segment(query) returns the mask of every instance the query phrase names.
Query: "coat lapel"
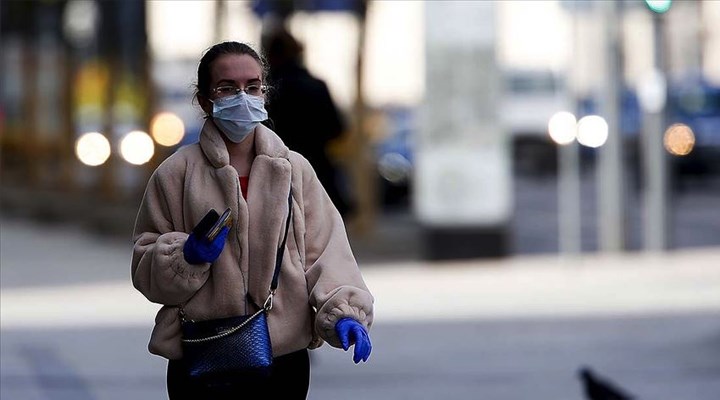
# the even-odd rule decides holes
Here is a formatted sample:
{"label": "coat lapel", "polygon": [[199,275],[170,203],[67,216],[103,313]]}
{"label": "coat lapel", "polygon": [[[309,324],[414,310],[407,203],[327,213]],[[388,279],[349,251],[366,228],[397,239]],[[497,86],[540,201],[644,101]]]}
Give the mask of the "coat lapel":
{"label": "coat lapel", "polygon": [[249,292],[253,300],[261,305],[267,296],[275,265],[276,251],[280,244],[285,231],[285,221],[288,210],[288,197],[291,181],[291,168],[287,148],[273,132],[263,126],[259,126],[255,134],[256,155],[251,168],[248,191],[248,205],[249,217],[248,221],[249,265],[248,277],[249,281]]}

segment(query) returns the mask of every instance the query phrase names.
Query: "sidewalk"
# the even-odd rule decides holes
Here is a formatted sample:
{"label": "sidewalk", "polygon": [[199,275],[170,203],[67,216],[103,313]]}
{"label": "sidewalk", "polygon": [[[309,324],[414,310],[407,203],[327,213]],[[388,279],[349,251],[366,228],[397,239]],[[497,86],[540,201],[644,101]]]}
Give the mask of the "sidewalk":
{"label": "sidewalk", "polygon": [[[445,262],[416,261],[362,264],[363,274],[376,299],[377,319],[382,323],[454,319],[504,318],[680,313],[688,311],[720,311],[720,248],[705,248],[654,254],[630,253],[607,256],[591,254],[575,258],[560,258],[556,256],[526,256],[495,260],[476,260]],[[19,220],[4,219],[0,225],[2,272],[0,301],[2,328],[52,326],[75,326],[79,324],[145,324],[152,319],[156,308],[132,288],[129,278],[130,241],[99,239],[74,227],[36,225]],[[62,311],[68,308],[75,311],[71,316]]]}
{"label": "sidewalk", "polygon": [[377,299],[378,317],[394,321],[425,320],[611,316],[681,313],[699,311],[720,312],[720,248],[703,249],[679,251],[665,254],[629,254],[613,256],[590,255],[573,259],[561,259],[551,256],[519,257],[495,261],[474,261],[437,263],[377,264],[363,272]]}

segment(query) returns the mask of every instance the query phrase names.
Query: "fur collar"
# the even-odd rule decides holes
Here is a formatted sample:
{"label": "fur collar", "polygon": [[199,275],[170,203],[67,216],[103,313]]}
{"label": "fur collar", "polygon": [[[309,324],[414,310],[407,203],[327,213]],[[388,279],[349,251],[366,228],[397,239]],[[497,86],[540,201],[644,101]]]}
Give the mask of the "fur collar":
{"label": "fur collar", "polygon": [[[221,168],[229,165],[229,154],[222,137],[222,134],[209,117],[205,122],[201,131],[199,141],[201,149],[212,165],[216,168]],[[287,159],[289,156],[289,150],[279,137],[271,130],[262,124],[258,124],[255,130],[255,148],[256,156],[264,155],[273,158],[283,158]]]}

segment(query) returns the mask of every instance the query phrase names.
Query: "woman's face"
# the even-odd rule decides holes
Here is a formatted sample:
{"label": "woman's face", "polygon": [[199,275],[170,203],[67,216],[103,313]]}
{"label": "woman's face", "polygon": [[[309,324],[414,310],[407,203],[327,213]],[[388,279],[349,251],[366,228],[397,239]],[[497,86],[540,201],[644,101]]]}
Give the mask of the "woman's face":
{"label": "woman's face", "polygon": [[226,54],[220,56],[210,64],[210,76],[209,97],[202,96],[198,96],[200,104],[203,110],[210,115],[212,114],[212,105],[211,101],[217,99],[218,95],[214,91],[217,87],[226,86],[234,86],[240,89],[244,89],[249,86],[255,86],[262,85],[262,67],[252,56],[245,54]]}

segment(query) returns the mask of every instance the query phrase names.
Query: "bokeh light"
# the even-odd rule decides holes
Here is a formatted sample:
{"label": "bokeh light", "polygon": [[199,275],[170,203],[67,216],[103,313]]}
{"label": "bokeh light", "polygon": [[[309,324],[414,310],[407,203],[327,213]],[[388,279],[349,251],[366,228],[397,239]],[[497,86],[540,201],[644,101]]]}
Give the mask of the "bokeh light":
{"label": "bokeh light", "polygon": [[585,146],[595,148],[602,146],[607,141],[609,128],[607,123],[604,118],[596,115],[589,115],[591,116],[586,116],[580,119],[577,126],[577,138],[579,143]]}
{"label": "bokeh light", "polygon": [[79,0],[72,0],[67,3],[64,11],[63,20],[63,29],[65,34],[73,45],[80,47],[87,46],[95,37],[100,14],[99,6],[95,1]]}
{"label": "bokeh light", "polygon": [[185,127],[183,121],[175,114],[168,112],[163,112],[156,115],[152,120],[150,126],[150,131],[153,138],[160,145],[168,147],[178,144],[183,138],[185,134]]}
{"label": "bokeh light", "polygon": [[684,124],[672,124],[666,131],[664,135],[664,148],[670,153],[677,156],[684,156],[688,154],[693,150],[695,142],[695,136],[691,128]]}
{"label": "bokeh light", "polygon": [[129,163],[136,165],[140,165],[144,164],[150,160],[154,153],[154,143],[151,137],[147,133],[140,131],[132,131],[123,138],[120,145],[120,151],[123,158]]}
{"label": "bokeh light", "polygon": [[94,132],[90,132],[82,135],[76,140],[75,149],[76,157],[84,164],[90,166],[98,166],[103,164],[109,157],[111,153],[111,147],[109,142],[102,133]]}
{"label": "bokeh light", "polygon": [[394,183],[400,183],[408,180],[411,172],[412,166],[411,162],[406,157],[401,154],[393,152],[385,154],[379,159],[378,164],[379,174],[388,181]]}
{"label": "bokeh light", "polygon": [[644,111],[651,113],[660,113],[665,106],[667,98],[667,83],[664,75],[661,70],[653,69],[653,70],[646,72],[640,79],[637,90],[638,100]]}
{"label": "bokeh light", "polygon": [[575,140],[577,133],[577,121],[575,115],[566,111],[561,111],[553,115],[550,119],[548,125],[548,131],[551,138],[556,144],[565,145],[571,143]]}

